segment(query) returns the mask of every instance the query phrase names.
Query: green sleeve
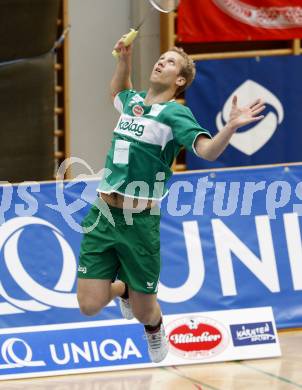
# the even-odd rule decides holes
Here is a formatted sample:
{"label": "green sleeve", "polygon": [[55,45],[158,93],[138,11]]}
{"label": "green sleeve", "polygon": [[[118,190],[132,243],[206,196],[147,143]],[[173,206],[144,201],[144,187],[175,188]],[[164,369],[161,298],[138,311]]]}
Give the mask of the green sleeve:
{"label": "green sleeve", "polygon": [[117,110],[118,112],[122,113],[126,105],[126,103],[130,97],[134,96],[137,92],[133,90],[129,89],[127,89],[122,91],[117,94],[116,95],[114,99],[114,106]]}
{"label": "green sleeve", "polygon": [[211,139],[211,135],[208,130],[201,127],[193,115],[191,111],[188,107],[183,106],[179,106],[178,109],[173,112],[172,119],[172,129],[174,138],[178,144],[184,146],[188,150],[196,154],[197,156],[194,146],[195,141],[198,135],[202,134]]}

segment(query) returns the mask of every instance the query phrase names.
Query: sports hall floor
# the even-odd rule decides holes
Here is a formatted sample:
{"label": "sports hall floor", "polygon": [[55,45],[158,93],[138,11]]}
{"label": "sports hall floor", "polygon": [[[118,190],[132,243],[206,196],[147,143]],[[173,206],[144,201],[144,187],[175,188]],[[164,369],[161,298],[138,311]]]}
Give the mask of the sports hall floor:
{"label": "sports hall floor", "polygon": [[86,374],[56,377],[0,382],[0,390],[13,390],[17,389],[32,390],[190,390],[285,390],[302,389],[302,330],[279,333],[282,354],[281,358],[253,360],[234,362],[158,368],[94,374]]}

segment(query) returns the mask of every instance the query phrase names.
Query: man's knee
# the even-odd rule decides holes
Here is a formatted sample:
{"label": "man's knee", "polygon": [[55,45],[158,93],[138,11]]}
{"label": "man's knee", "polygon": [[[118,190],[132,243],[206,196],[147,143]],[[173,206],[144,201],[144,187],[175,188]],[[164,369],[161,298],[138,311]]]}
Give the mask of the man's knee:
{"label": "man's knee", "polygon": [[77,298],[79,305],[80,310],[84,315],[91,316],[95,315],[104,307],[110,302],[110,289],[111,283],[108,279],[108,281],[97,280],[79,279],[78,282],[77,294]]}
{"label": "man's knee", "polygon": [[79,306],[81,313],[87,316],[93,316],[99,313],[109,302],[109,297],[108,299],[98,300],[98,303],[94,300],[82,298],[81,299],[78,295],[78,300]]}

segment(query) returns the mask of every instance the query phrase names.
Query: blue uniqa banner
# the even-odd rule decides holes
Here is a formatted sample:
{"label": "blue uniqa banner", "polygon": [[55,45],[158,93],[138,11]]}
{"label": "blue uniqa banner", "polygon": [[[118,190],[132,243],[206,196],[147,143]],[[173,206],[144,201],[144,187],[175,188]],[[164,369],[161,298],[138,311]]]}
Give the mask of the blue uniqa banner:
{"label": "blue uniqa banner", "polygon": [[[302,243],[301,236],[302,196],[302,165],[266,168],[210,171],[174,175],[170,181],[170,192],[161,204],[161,238],[162,272],[159,284],[159,299],[164,315],[182,315],[223,310],[272,307],[278,328],[302,327]],[[0,375],[27,374],[39,371],[57,373],[61,370],[89,369],[93,371],[136,364],[150,364],[142,326],[133,321],[125,325],[116,300],[107,306],[100,314],[92,318],[83,316],[79,310],[76,298],[76,276],[80,244],[82,236],[80,223],[95,200],[98,180],[83,180],[42,184],[37,183],[1,186],[0,223]],[[268,326],[265,320],[259,320],[263,327]],[[248,325],[255,328],[255,324],[249,320]]]}
{"label": "blue uniqa banner", "polygon": [[200,124],[207,129],[215,136],[226,124],[230,115],[232,96],[238,95],[238,106],[244,106],[260,98],[265,102],[266,108],[263,113],[264,118],[258,122],[241,128],[231,137],[230,144],[216,162],[208,162],[197,157],[191,153],[187,152],[186,161],[188,169],[197,169],[279,163],[297,162],[301,161],[301,155],[302,141],[300,125],[302,118],[302,82],[301,78],[302,56],[279,56],[247,59],[233,59],[201,61],[197,62],[197,74],[192,86],[185,92],[186,103],[191,109]]}
{"label": "blue uniqa banner", "polygon": [[300,304],[302,297],[302,243],[301,239],[302,193],[302,166],[251,169],[228,170],[182,174],[175,174],[171,180],[169,197],[163,201],[161,229],[163,266],[159,295],[166,313],[178,313],[200,309],[204,311],[266,306],[272,306],[278,328],[302,327],[302,308]]}

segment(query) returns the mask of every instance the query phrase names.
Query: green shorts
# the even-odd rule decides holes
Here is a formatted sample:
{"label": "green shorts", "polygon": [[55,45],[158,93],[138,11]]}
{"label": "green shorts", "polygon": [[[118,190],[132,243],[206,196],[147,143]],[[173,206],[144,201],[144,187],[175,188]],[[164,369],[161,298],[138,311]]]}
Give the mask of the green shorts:
{"label": "green shorts", "polygon": [[[91,208],[88,214],[84,219],[82,223],[84,234],[81,245],[79,260],[78,274],[78,278],[115,280],[117,278],[127,283],[132,290],[149,294],[157,293],[161,262],[160,253],[160,234],[159,230],[160,222],[160,215],[150,215],[150,210],[145,210],[137,214],[131,214],[133,219],[133,224],[129,225],[122,209],[111,207],[108,206],[112,217],[111,223],[101,212],[98,203]],[[92,230],[89,228],[95,224],[97,225]]]}

